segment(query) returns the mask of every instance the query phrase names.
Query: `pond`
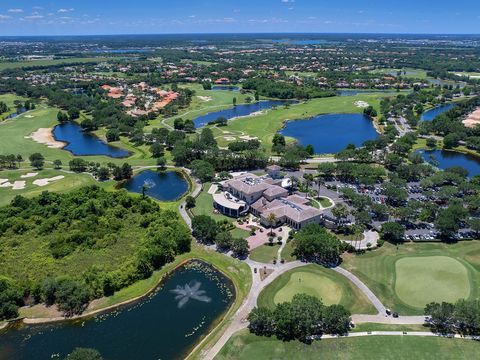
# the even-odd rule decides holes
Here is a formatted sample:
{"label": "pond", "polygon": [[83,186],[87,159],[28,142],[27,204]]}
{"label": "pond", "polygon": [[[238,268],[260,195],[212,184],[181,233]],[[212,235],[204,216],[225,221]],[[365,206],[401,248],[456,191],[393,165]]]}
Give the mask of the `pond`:
{"label": "pond", "polygon": [[115,158],[120,158],[129,156],[130,153],[126,150],[115,147],[105,143],[94,135],[83,132],[81,126],[73,122],[68,122],[55,126],[53,132],[54,138],[58,141],[66,142],[68,144],[62,149],[70,151],[73,155],[80,156],[103,155]]}
{"label": "pond", "polygon": [[22,325],[17,329],[7,330],[0,334],[0,360],[62,359],[77,347],[96,348],[105,359],[125,360],[138,359],[155,360],[182,359],[215,326],[231,305],[235,296],[234,286],[229,279],[208,264],[197,261],[192,261],[176,270],[164,281],[162,286],[145,299],[104,314],[81,320],[39,325]]}
{"label": "pond", "polygon": [[434,150],[425,150],[418,150],[415,152],[422,155],[423,159],[427,162],[431,162],[432,158],[436,163],[435,165],[439,168],[444,170],[445,169],[451,167],[459,166],[464,168],[468,171],[468,175],[470,176],[480,175],[480,158],[470,154],[465,154],[453,151],[436,149]]}
{"label": "pond", "polygon": [[448,104],[444,104],[433,108],[424,112],[421,117],[421,120],[426,121],[431,121],[438,116],[454,107],[455,105],[456,104],[449,103]]}
{"label": "pond", "polygon": [[204,126],[220,117],[223,117],[229,120],[233,118],[243,116],[247,116],[253,113],[264,110],[269,109],[276,106],[280,106],[284,105],[288,103],[296,103],[296,101],[274,100],[266,100],[248,104],[243,104],[224,110],[209,113],[205,115],[193,119],[196,128]]}
{"label": "pond", "polygon": [[187,181],[178,171],[167,171],[161,172],[149,170],[145,170],[136,175],[124,184],[124,188],[131,192],[142,193],[142,187],[146,186],[145,194],[160,201],[173,201],[178,199],[188,191],[189,186]]}
{"label": "pond", "polygon": [[287,122],[280,133],[286,136],[294,138],[303,146],[310,144],[314,147],[315,153],[319,154],[328,153],[336,153],[344,149],[349,144],[353,144],[358,147],[362,145],[365,140],[374,140],[379,136],[375,129],[371,120],[362,114],[330,114],[328,115],[321,115],[307,119]]}
{"label": "pond", "polygon": [[227,85],[215,85],[210,89],[213,91],[231,91],[236,92],[240,91],[241,88],[239,86]]}
{"label": "pond", "polygon": [[13,113],[7,116],[5,119],[11,119],[16,117],[22,114],[28,110],[24,107],[20,107],[22,108],[17,108],[15,113]]}

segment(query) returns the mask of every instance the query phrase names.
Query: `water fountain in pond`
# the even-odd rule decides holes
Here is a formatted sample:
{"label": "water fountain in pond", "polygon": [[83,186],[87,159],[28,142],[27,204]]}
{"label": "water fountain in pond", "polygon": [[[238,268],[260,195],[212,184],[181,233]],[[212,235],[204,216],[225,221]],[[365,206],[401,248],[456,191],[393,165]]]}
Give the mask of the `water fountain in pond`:
{"label": "water fountain in pond", "polygon": [[202,302],[210,302],[211,298],[205,295],[205,290],[200,290],[201,283],[197,281],[193,281],[183,286],[177,285],[175,289],[170,290],[171,293],[176,294],[175,300],[178,300],[178,308],[180,309],[188,303],[190,299],[196,300]]}

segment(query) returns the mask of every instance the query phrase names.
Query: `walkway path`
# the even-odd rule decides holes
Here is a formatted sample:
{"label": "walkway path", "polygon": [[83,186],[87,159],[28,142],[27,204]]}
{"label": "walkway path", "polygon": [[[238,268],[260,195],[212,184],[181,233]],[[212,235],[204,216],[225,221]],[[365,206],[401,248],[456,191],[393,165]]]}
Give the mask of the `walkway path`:
{"label": "walkway path", "polygon": [[331,269],[347,278],[357,286],[372,303],[375,307],[377,309],[378,313],[382,315],[386,313],[386,308],[371,290],[360,280],[354,275],[350,272],[340,267],[336,267]]}

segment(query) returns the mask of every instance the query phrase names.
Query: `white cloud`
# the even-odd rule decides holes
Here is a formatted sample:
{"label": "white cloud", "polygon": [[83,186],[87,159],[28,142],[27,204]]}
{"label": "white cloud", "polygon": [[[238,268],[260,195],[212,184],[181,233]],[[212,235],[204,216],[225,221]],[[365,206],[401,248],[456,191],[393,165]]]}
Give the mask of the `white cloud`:
{"label": "white cloud", "polygon": [[38,15],[38,14],[36,15],[32,15],[23,17],[24,20],[33,20],[42,19],[45,17],[42,15]]}
{"label": "white cloud", "polygon": [[64,13],[71,12],[75,10],[74,8],[62,8],[56,11],[59,13]]}
{"label": "white cloud", "polygon": [[23,9],[17,8],[12,8],[7,10],[9,11],[7,12],[12,13],[23,13],[24,11]]}
{"label": "white cloud", "polygon": [[6,15],[0,14],[0,21],[2,20],[6,20],[11,18],[10,16]]}
{"label": "white cloud", "polygon": [[294,0],[281,0],[282,3],[293,3],[296,1]]}

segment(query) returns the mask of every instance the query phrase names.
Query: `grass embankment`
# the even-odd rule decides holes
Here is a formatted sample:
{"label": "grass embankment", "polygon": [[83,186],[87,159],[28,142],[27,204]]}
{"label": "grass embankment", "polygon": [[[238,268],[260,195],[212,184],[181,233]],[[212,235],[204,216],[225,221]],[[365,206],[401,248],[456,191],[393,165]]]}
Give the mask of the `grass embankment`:
{"label": "grass embankment", "polygon": [[294,248],[294,240],[289,240],[282,251],[281,255],[283,259],[287,262],[289,262],[297,260],[297,258],[296,257],[292,255]]}
{"label": "grass embankment", "polygon": [[[230,120],[227,126],[219,128],[213,128],[215,135],[220,146],[228,146],[228,141],[224,137],[236,137],[246,135],[257,137],[262,142],[262,146],[268,151],[270,151],[273,137],[282,127],[286,120],[297,120],[312,117],[320,114],[341,113],[362,113],[363,109],[353,104],[357,101],[364,101],[378,109],[381,98],[389,95],[387,94],[360,94],[355,96],[335,97],[316,99],[286,107],[282,106],[266,111],[260,115],[240,118]],[[292,142],[293,138],[288,140]]]}
{"label": "grass embankment", "polygon": [[268,243],[266,243],[254,249],[250,252],[250,259],[258,262],[265,263],[272,263],[273,259],[277,259],[277,254],[280,247],[280,245],[276,244],[277,243],[271,245]]}
{"label": "grass embankment", "polygon": [[374,307],[358,288],[353,285],[348,279],[330,269],[315,264],[312,264],[291,270],[283,274],[275,280],[262,291],[258,299],[258,305],[267,307],[273,309],[275,305],[292,299],[295,294],[304,293],[314,296],[320,299],[327,305],[340,304],[353,313],[371,314],[375,314],[376,312]]}
{"label": "grass embankment", "polygon": [[282,359],[298,359],[307,360],[311,359],[340,360],[364,360],[378,359],[389,360],[405,359],[428,360],[432,359],[443,360],[473,359],[477,357],[480,346],[477,342],[469,340],[451,339],[436,337],[394,336],[372,336],[352,338],[328,339],[316,341],[309,345],[296,341],[285,342],[278,340],[274,337],[259,337],[251,334],[246,330],[242,330],[234,335],[227,343],[215,359],[219,360]]}
{"label": "grass embankment", "polygon": [[453,244],[433,243],[402,244],[397,248],[387,243],[379,249],[362,254],[345,254],[342,266],[356,275],[377,295],[386,306],[403,315],[422,315],[425,302],[434,301],[453,301],[463,296],[473,299],[477,298],[480,294],[479,286],[480,282],[480,241],[470,241]]}

